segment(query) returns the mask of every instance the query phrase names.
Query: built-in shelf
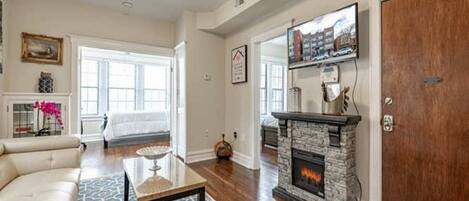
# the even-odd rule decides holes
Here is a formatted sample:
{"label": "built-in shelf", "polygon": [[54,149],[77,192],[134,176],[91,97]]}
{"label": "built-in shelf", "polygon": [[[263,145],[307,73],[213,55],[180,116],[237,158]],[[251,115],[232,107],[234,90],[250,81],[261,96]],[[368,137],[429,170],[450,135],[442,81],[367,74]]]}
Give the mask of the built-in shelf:
{"label": "built-in shelf", "polygon": [[30,114],[34,113],[34,111],[13,111],[13,114]]}
{"label": "built-in shelf", "polygon": [[[25,131],[21,130],[31,127],[32,130],[37,129],[37,125],[43,125],[44,123],[48,124],[53,134],[70,134],[70,114],[67,109],[70,104],[71,94],[69,93],[28,93],[6,92],[1,94],[2,102],[2,124],[0,134],[0,138],[11,138],[35,136],[29,130]],[[55,102],[61,110],[62,118],[64,125],[63,129],[55,120],[55,118],[51,118],[50,122],[48,121],[44,122],[44,118],[39,118],[37,116],[43,117],[41,112],[38,115],[37,111],[33,111],[33,105],[37,101]]]}
{"label": "built-in shelf", "polygon": [[67,97],[73,95],[70,93],[30,93],[12,92],[5,92],[1,94],[4,96],[36,96],[65,96]]}

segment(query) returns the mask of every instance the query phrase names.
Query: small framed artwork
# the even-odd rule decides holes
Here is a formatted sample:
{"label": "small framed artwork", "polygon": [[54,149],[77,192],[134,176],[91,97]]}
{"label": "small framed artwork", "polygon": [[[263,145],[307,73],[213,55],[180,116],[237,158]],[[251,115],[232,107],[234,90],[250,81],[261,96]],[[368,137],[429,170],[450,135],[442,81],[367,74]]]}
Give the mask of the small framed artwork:
{"label": "small framed artwork", "polygon": [[243,46],[236,48],[232,50],[231,59],[231,71],[232,75],[231,76],[232,80],[232,84],[236,84],[243,83],[247,82],[247,75],[248,77],[247,70],[247,45],[243,45]]}
{"label": "small framed artwork", "polygon": [[22,33],[22,61],[25,62],[48,64],[62,65],[63,55],[63,38],[59,38],[42,35],[39,35],[27,33]]}

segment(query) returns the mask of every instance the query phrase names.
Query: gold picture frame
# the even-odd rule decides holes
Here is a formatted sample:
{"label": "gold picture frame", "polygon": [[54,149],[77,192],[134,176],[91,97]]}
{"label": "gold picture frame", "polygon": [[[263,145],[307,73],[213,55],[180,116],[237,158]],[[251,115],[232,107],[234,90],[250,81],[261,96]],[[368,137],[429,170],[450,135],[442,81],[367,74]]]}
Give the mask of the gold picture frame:
{"label": "gold picture frame", "polygon": [[32,34],[23,32],[22,35],[22,61],[25,62],[47,64],[62,65],[63,61],[63,38],[52,37],[43,35]]}

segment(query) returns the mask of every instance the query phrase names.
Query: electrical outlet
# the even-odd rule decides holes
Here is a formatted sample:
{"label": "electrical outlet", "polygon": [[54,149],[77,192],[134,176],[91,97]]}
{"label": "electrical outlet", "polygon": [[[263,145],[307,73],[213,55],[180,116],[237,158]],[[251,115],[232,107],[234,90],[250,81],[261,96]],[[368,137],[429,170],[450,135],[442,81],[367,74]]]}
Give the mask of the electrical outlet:
{"label": "electrical outlet", "polygon": [[233,136],[236,140],[238,136],[238,135],[236,131],[233,133]]}

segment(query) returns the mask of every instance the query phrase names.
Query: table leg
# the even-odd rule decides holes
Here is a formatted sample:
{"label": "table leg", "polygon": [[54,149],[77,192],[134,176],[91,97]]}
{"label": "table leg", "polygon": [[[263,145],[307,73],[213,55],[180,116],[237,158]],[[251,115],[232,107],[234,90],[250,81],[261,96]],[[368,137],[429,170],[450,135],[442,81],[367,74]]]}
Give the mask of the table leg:
{"label": "table leg", "polygon": [[128,201],[129,199],[129,182],[126,171],[125,173],[124,178],[124,201]]}
{"label": "table leg", "polygon": [[202,187],[199,191],[199,201],[205,201],[205,187]]}

